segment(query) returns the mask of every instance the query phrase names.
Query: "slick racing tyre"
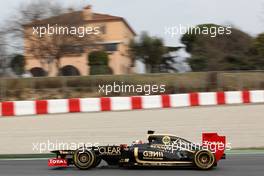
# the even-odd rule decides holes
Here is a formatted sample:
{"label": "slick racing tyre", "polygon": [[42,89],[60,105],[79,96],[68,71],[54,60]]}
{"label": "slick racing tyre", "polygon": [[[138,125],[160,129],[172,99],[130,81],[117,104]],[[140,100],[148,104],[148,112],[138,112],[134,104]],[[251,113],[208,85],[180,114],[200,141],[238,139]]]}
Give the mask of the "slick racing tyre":
{"label": "slick racing tyre", "polygon": [[215,157],[213,153],[207,150],[201,150],[197,152],[196,151],[194,158],[194,163],[197,168],[203,170],[208,170],[212,168],[215,164]]}
{"label": "slick racing tyre", "polygon": [[78,168],[82,170],[87,170],[93,168],[96,164],[96,157],[95,153],[91,150],[76,150],[74,154],[74,165]]}

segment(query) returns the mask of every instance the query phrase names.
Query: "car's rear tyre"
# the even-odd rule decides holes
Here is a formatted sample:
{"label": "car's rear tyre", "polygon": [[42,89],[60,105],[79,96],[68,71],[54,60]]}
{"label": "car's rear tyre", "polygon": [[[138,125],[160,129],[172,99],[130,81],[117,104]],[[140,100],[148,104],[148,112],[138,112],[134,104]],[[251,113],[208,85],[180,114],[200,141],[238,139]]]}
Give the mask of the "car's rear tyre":
{"label": "car's rear tyre", "polygon": [[74,154],[74,165],[78,168],[82,170],[86,170],[90,169],[94,167],[96,163],[96,157],[95,153],[91,150],[76,150]]}
{"label": "car's rear tyre", "polygon": [[197,152],[196,151],[194,158],[194,163],[197,168],[203,170],[208,170],[212,168],[215,164],[215,158],[214,154],[210,151],[206,150],[201,150]]}

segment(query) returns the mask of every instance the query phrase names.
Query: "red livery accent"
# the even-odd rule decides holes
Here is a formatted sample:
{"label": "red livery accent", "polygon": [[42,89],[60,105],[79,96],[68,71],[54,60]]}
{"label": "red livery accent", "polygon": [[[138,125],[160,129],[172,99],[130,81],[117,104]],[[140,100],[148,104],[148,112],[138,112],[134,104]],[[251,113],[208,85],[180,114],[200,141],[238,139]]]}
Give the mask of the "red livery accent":
{"label": "red livery accent", "polygon": [[48,166],[51,167],[68,167],[68,164],[66,159],[56,158],[52,159],[49,159],[48,162]]}
{"label": "red livery accent", "polygon": [[203,132],[202,137],[203,146],[207,146],[215,155],[216,159],[216,161],[219,161],[222,157],[224,155],[226,143],[226,137],[224,136],[220,136],[216,133],[204,133]]}

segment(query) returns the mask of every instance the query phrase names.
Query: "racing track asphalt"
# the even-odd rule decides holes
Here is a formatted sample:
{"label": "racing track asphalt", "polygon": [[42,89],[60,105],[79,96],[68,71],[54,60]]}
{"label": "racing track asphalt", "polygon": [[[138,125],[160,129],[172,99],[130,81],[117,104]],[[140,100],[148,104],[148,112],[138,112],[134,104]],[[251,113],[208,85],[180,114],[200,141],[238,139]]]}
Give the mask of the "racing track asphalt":
{"label": "racing track asphalt", "polygon": [[221,160],[217,168],[209,171],[204,171],[184,169],[173,169],[168,170],[152,169],[136,169],[131,170],[125,169],[121,169],[114,167],[109,167],[103,164],[101,164],[98,168],[86,171],[81,171],[73,167],[60,169],[56,168],[47,168],[47,160],[26,160],[22,161],[16,160],[0,160],[0,175],[3,176],[119,176],[159,176],[172,176],[170,175],[179,176],[230,176],[262,176],[264,172],[264,154],[244,154],[236,155],[238,154],[228,155],[226,160]]}

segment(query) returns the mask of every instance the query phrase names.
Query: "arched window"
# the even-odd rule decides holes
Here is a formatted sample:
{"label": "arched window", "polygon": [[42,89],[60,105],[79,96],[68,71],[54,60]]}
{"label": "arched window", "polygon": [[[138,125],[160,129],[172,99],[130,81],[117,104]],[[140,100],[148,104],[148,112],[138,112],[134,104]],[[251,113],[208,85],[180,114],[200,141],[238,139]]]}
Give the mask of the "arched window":
{"label": "arched window", "polygon": [[79,71],[76,67],[70,65],[66,65],[68,66],[63,66],[65,67],[61,68],[61,76],[80,76],[80,72]]}
{"label": "arched window", "polygon": [[33,77],[42,77],[47,76],[47,72],[42,68],[38,67],[35,67],[31,69],[30,72],[31,73]]}

